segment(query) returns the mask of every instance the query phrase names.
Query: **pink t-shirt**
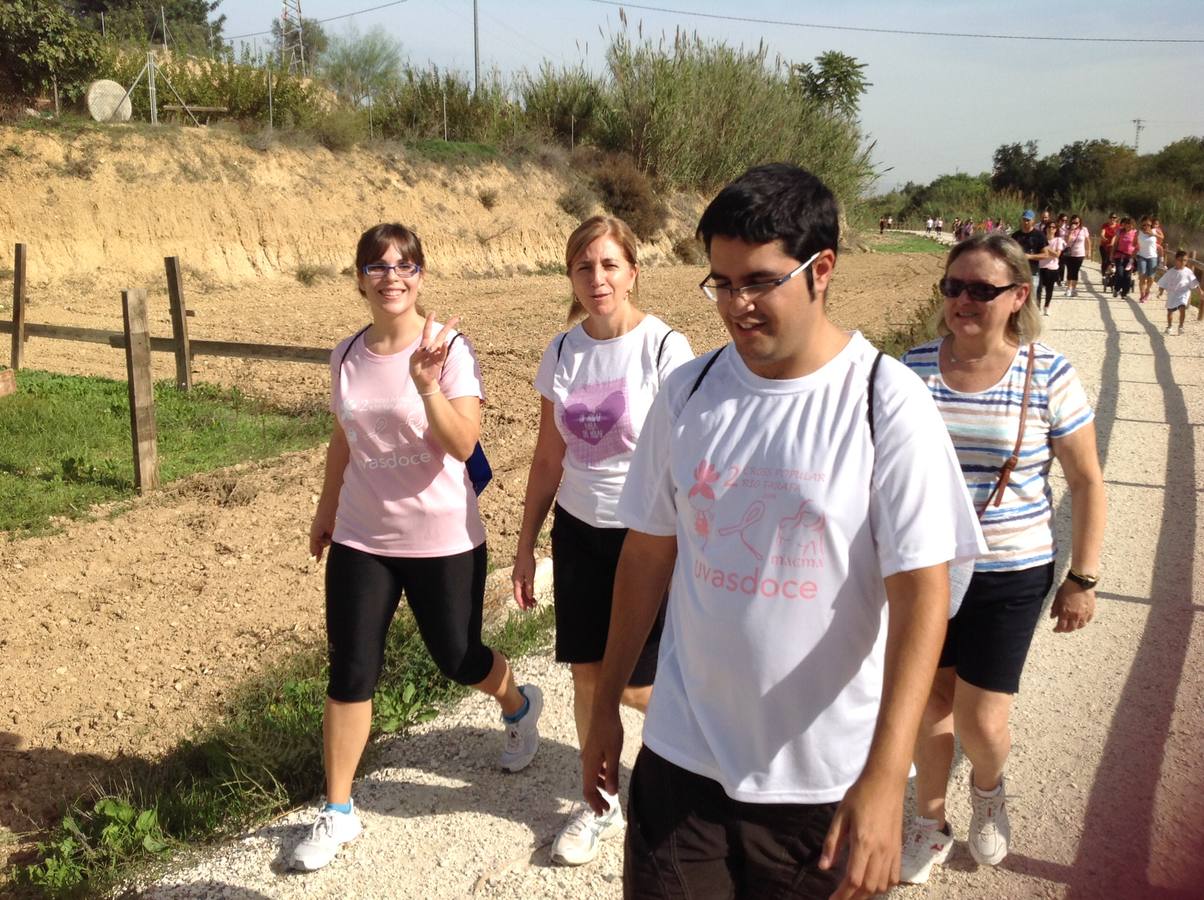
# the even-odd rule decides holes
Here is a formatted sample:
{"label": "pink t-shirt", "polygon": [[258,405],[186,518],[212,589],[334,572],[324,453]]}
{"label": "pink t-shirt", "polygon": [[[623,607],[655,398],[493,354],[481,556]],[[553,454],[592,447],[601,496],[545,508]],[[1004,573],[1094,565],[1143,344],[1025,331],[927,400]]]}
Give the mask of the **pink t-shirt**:
{"label": "pink t-shirt", "polygon": [[[430,434],[424,406],[409,373],[409,360],[420,339],[398,353],[384,356],[371,352],[360,336],[343,340],[331,353],[332,409],[346,434],[350,453],[339,498],[333,541],[372,554],[400,557],[441,557],[469,551],[484,542],[485,534],[465,464],[446,453]],[[465,336],[452,343],[440,381],[441,390],[448,399],[470,396],[485,398],[477,357]]]}
{"label": "pink t-shirt", "polygon": [[[1062,251],[1066,249],[1067,243],[1063,238],[1056,236],[1048,241],[1047,249],[1056,254],[1060,255]],[[1045,269],[1056,270],[1059,265],[1059,259],[1055,258],[1041,260],[1039,264],[1040,268]]]}
{"label": "pink t-shirt", "polygon": [[1086,243],[1089,233],[1085,227],[1081,226],[1076,229],[1069,229],[1066,236],[1066,249],[1070,256],[1075,257],[1085,257],[1086,253]]}

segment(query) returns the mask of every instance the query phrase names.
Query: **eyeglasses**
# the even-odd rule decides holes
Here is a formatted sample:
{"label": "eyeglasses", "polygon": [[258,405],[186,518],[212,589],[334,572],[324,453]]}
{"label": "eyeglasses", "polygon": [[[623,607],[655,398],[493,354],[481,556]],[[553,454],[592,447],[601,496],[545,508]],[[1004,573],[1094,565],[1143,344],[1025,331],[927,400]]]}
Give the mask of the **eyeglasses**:
{"label": "eyeglasses", "polygon": [[818,251],[807,260],[790,272],[779,278],[768,281],[749,284],[738,288],[727,285],[715,284],[709,280],[710,276],[698,285],[702,292],[708,299],[717,302],[722,301],[727,302],[737,298],[744,298],[754,301],[776,288],[784,284],[804,271],[812,264],[822,251]]}
{"label": "eyeglasses", "polygon": [[995,300],[999,295],[1012,288],[1020,286],[1019,282],[1002,286],[998,286],[979,281],[963,281],[959,279],[946,277],[941,279],[937,287],[943,296],[949,299],[954,299],[958,297],[964,292],[975,302],[986,303]]}
{"label": "eyeglasses", "polygon": [[389,273],[394,272],[401,278],[413,277],[422,271],[422,266],[409,262],[404,262],[393,265],[378,263],[368,264],[362,268],[362,274],[376,280],[384,279]]}

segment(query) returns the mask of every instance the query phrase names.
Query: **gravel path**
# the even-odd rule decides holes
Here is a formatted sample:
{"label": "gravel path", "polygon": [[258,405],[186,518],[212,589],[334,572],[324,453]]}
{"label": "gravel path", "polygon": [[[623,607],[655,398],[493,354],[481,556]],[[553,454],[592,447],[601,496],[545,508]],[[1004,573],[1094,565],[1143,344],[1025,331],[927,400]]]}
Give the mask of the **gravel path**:
{"label": "gravel path", "polygon": [[[895,889],[896,897],[1189,898],[1204,891],[1204,710],[1202,566],[1193,551],[1201,531],[1200,474],[1204,469],[1204,326],[1191,315],[1185,336],[1165,336],[1162,304],[1111,300],[1088,288],[1076,299],[1055,298],[1045,339],[1071,357],[1095,403],[1110,506],[1098,616],[1087,629],[1072,636],[1054,635],[1046,620],[1037,633],[1013,719],[1014,748],[1007,774],[1014,848],[999,868],[978,869],[960,840],[949,862],[926,886]],[[437,898],[620,898],[621,841],[609,842],[595,865],[574,870],[549,866],[547,847],[579,791],[568,674],[546,655],[519,661],[520,677],[540,683],[546,696],[541,754],[526,772],[508,776],[495,768],[500,735],[493,704],[475,696],[403,739],[382,741],[355,792],[368,831],[328,869],[303,876],[286,872],[282,863],[314,812],[303,809],[191,862],[137,894],[161,898],[352,897]],[[956,835],[963,838],[970,814],[964,792],[969,766],[959,757],[950,790],[950,815]],[[1061,477],[1054,478],[1060,540],[1069,547],[1069,510]],[[639,717],[629,714],[625,762],[630,765],[638,744]],[[1098,269],[1087,270],[1088,285],[1099,284]]]}

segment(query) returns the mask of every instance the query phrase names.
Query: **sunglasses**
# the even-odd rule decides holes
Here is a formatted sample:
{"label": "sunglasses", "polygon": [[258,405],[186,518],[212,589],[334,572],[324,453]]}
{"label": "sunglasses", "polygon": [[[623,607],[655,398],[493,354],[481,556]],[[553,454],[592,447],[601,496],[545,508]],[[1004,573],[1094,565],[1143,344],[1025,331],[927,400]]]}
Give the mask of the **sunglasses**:
{"label": "sunglasses", "polygon": [[938,285],[938,289],[943,296],[949,299],[955,299],[965,292],[971,300],[982,303],[990,302],[1006,291],[1021,285],[1014,283],[1002,286],[998,286],[979,281],[963,281],[959,279],[946,277],[941,279]]}

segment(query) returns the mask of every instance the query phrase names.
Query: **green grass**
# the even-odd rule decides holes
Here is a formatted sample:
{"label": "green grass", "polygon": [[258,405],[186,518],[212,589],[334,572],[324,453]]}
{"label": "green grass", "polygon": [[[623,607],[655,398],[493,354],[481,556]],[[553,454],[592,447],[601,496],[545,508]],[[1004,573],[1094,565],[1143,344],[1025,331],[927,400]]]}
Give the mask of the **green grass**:
{"label": "green grass", "polygon": [[[127,384],[107,379],[23,370],[17,373],[18,393],[0,400],[0,530],[27,535],[47,531],[56,517],[83,517],[93,505],[131,497],[134,491]],[[247,460],[269,457],[285,451],[314,446],[327,437],[331,426],[328,412],[318,409],[304,411],[275,409],[235,391],[197,384],[188,395],[177,392],[169,381],[155,384],[156,418],[160,475],[163,482]]]}
{"label": "green grass", "polygon": [[[50,897],[93,895],[163,863],[175,853],[264,822],[277,813],[317,797],[322,788],[321,721],[327,674],[324,652],[315,648],[299,655],[234,691],[221,719],[158,760],[134,760],[122,774],[71,806],[60,822],[38,846],[38,860],[6,875]],[[469,691],[443,678],[426,652],[411,614],[403,608],[390,630],[383,673],[374,702],[373,734],[403,732],[414,724],[435,718],[437,710]],[[535,615],[512,615],[486,638],[489,645],[513,659],[546,646],[553,620],[550,604]],[[371,766],[372,744],[364,761]]]}
{"label": "green grass", "polygon": [[407,146],[419,155],[430,161],[440,163],[461,163],[484,162],[495,159],[498,155],[498,147],[489,144],[461,141],[445,141],[438,139],[412,141]]}
{"label": "green grass", "polygon": [[889,232],[884,235],[874,235],[866,241],[876,252],[887,253],[923,253],[944,254],[948,252],[948,247],[931,238],[919,235],[894,233]]}

